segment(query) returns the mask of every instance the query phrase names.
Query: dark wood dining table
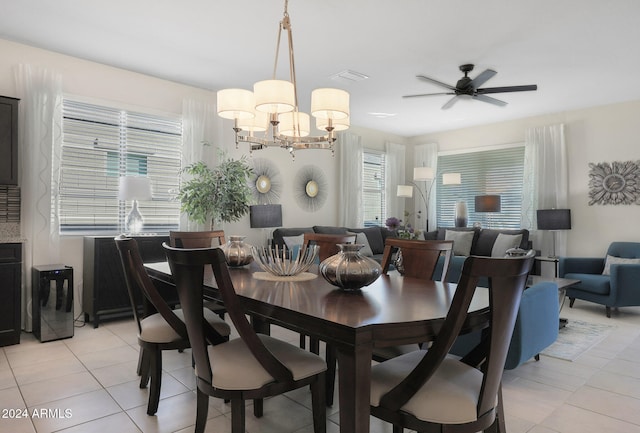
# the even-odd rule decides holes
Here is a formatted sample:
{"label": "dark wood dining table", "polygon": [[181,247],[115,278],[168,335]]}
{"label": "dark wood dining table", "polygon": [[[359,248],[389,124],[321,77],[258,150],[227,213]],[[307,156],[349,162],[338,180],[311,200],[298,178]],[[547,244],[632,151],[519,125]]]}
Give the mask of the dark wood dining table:
{"label": "dark wood dining table", "polygon": [[[331,285],[320,276],[307,281],[267,281],[254,278],[253,273],[261,270],[254,262],[248,266],[229,270],[235,289],[259,332],[269,333],[269,324],[274,324],[315,337],[335,346],[338,366],[339,420],[341,433],[369,433],[370,379],[373,348],[431,341],[442,325],[456,289],[456,284],[405,278],[394,271],[380,277],[376,281],[356,292],[345,292]],[[469,309],[465,330],[469,331],[486,327],[488,322],[488,290],[478,289]],[[149,275],[155,280],[172,284],[168,263],[146,264]],[[217,298],[216,284],[212,274],[209,269],[205,274],[204,297]]]}

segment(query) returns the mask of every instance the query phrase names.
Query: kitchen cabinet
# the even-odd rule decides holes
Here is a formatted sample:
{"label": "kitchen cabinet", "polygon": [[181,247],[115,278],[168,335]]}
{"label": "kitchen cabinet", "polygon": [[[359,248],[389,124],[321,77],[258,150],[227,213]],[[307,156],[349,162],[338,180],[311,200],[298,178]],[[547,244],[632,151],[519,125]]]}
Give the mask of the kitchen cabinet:
{"label": "kitchen cabinet", "polygon": [[0,96],[0,155],[3,155],[0,159],[0,185],[18,185],[18,106],[19,100],[14,98]]}
{"label": "kitchen cabinet", "polygon": [[0,249],[0,346],[4,346],[16,344],[20,343],[21,323],[21,292],[22,270],[22,244],[18,243],[2,243]]}

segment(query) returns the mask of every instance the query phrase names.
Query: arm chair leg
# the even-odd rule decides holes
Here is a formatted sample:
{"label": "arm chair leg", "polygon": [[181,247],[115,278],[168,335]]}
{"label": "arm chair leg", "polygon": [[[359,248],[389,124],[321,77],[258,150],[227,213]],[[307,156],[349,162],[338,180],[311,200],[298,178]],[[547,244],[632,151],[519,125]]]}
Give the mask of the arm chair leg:
{"label": "arm chair leg", "polygon": [[611,307],[607,306],[606,307],[606,314],[607,318],[611,318]]}
{"label": "arm chair leg", "polygon": [[263,416],[263,399],[254,399],[253,402],[253,409],[254,415],[257,419]]}
{"label": "arm chair leg", "polygon": [[536,354],[534,357],[535,361],[539,361],[540,359],[540,354]]}
{"label": "arm chair leg", "polygon": [[315,381],[310,384],[310,388],[312,397],[312,413],[313,417],[314,433],[326,433],[326,408],[325,404],[326,400],[325,391],[325,378],[323,374],[320,374]]}
{"label": "arm chair leg", "polygon": [[327,366],[327,370],[325,374],[326,392],[326,406],[329,407],[333,406],[335,385],[336,373],[336,366],[337,362],[336,357],[336,350],[334,346],[327,344],[326,347],[325,357]]}
{"label": "arm chair leg", "polygon": [[570,298],[570,302],[569,307],[572,308],[574,304],[575,300],[575,298]]}
{"label": "arm chair leg", "polygon": [[208,408],[209,396],[198,388],[196,389],[197,399],[197,409],[195,429],[195,433],[204,433],[205,428],[207,419],[208,412]]}
{"label": "arm chair leg", "polygon": [[141,348],[139,364],[139,371],[141,377],[139,387],[142,389],[147,387],[149,382],[150,376],[150,360],[151,356],[148,350]]}
{"label": "arm chair leg", "polygon": [[244,401],[238,398],[234,398],[231,402],[232,422],[231,433],[245,433],[245,408]]}
{"label": "arm chair leg", "polygon": [[154,415],[157,411],[160,397],[162,370],[162,355],[160,349],[156,348],[151,352],[150,369],[149,367],[151,382],[151,386],[149,392],[149,399],[147,411],[147,415]]}

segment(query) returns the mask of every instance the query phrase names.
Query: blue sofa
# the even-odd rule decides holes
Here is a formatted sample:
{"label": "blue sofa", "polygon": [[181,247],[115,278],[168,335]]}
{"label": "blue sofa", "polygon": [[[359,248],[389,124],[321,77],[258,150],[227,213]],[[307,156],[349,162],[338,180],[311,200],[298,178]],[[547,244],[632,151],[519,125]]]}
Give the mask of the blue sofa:
{"label": "blue sofa", "polygon": [[[640,242],[611,242],[605,257],[559,257],[559,277],[580,280],[580,282],[568,288],[566,294],[570,300],[570,307],[573,307],[575,299],[581,299],[606,306],[606,316],[611,318],[611,307],[640,306]],[[610,266],[606,271],[607,261]]]}
{"label": "blue sofa", "polygon": [[[505,364],[505,369],[514,369],[525,362],[532,358],[539,359],[539,353],[556,341],[558,335],[559,321],[559,312],[558,289],[557,284],[550,282],[542,282],[525,289],[520,304]],[[462,357],[480,342],[481,331],[459,336],[450,352]]]}

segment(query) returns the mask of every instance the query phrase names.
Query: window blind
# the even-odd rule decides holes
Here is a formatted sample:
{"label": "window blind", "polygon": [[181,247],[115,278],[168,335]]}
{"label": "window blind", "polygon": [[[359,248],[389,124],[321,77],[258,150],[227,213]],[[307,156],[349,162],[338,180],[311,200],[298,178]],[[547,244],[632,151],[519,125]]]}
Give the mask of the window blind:
{"label": "window blind", "polygon": [[[476,221],[486,228],[506,228],[519,229],[521,225],[521,214],[523,187],[524,165],[524,146],[519,145],[489,150],[442,155],[438,157],[438,173],[461,173],[461,185],[442,185],[442,175],[437,176],[436,184],[437,220],[439,227],[454,227],[455,213],[455,202],[460,201],[465,201],[468,209],[468,225],[472,226]],[[475,195],[497,194],[501,196],[501,211],[497,213],[482,213],[474,211]]]}
{"label": "window blind", "polygon": [[139,201],[139,209],[144,219],[144,232],[151,233],[166,232],[179,227],[180,203],[173,199],[179,188],[181,163],[182,131],[181,119],[127,111],[70,100],[63,100],[63,137],[59,189],[59,203],[58,208],[61,234],[111,234],[123,231],[125,217],[131,207],[131,203],[118,200],[119,177],[129,175],[150,177],[152,187],[152,199]]}
{"label": "window blind", "polygon": [[379,225],[383,225],[386,218],[385,175],[385,153],[369,150],[365,150],[363,156],[363,194],[364,216],[364,223],[365,227]]}

